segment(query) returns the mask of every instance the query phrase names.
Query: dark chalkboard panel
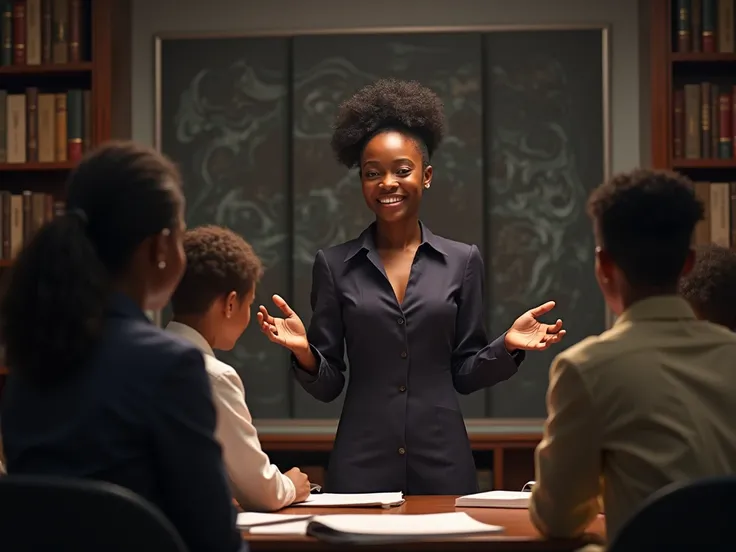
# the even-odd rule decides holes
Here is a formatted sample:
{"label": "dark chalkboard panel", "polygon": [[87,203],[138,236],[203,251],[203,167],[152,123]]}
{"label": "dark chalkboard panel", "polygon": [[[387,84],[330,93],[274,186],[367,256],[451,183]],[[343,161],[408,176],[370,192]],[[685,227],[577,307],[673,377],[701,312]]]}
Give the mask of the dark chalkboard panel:
{"label": "dark chalkboard panel", "polygon": [[[295,244],[294,304],[307,320],[310,311],[311,267],[317,250],[354,238],[372,221],[371,213],[364,203],[357,171],[348,171],[335,163],[329,144],[332,123],[339,104],[360,88],[380,78],[393,77],[405,80],[416,80],[433,89],[445,103],[448,122],[448,137],[432,161],[435,172],[432,187],[423,195],[422,218],[435,233],[450,238],[480,245],[483,239],[482,196],[481,47],[480,34],[448,34],[358,35],[308,36],[294,38],[293,115],[293,176]],[[295,417],[338,417],[342,406],[342,397],[330,404],[315,404],[315,400],[295,384]],[[461,398],[464,414],[469,417],[482,417],[486,413],[484,392]]]}
{"label": "dark chalkboard panel", "polygon": [[490,325],[494,333],[504,332],[523,311],[551,299],[558,303],[553,315],[564,319],[568,332],[565,342],[544,352],[529,354],[517,376],[491,389],[488,415],[496,417],[544,417],[549,365],[555,355],[568,346],[605,329],[605,307],[594,277],[594,242],[585,204],[590,191],[604,180],[603,74],[601,67],[603,40],[599,30],[504,32],[484,35],[486,83],[484,90],[487,132],[488,194],[488,233],[485,252],[490,310]]}
{"label": "dark chalkboard panel", "polygon": [[[328,145],[337,105],[361,86],[385,76],[417,80],[434,89],[444,101],[449,124],[448,137],[434,158],[435,179],[424,200],[422,217],[435,233],[480,246],[485,258],[489,338],[500,334],[524,311],[552,298],[559,303],[554,315],[564,318],[569,333],[565,344],[544,353],[531,353],[517,376],[489,391],[461,398],[466,417],[543,417],[548,368],[552,357],[566,347],[605,328],[605,309],[593,276],[593,236],[584,210],[587,195],[605,176],[603,29],[588,29],[459,33],[345,34],[285,37],[161,38],[160,148],[180,164],[185,175],[189,225],[212,223],[227,225],[244,235],[257,249],[268,268],[257,299],[266,303],[273,292],[284,294],[307,323],[310,317],[311,266],[317,249],[353,238],[370,222],[357,175],[338,166]],[[285,352],[265,340],[254,326],[249,328],[234,352],[222,354],[242,374],[255,417],[338,417],[343,398],[328,405],[316,402],[291,381]]]}
{"label": "dark chalkboard panel", "polygon": [[[188,226],[211,223],[226,226],[246,237],[264,261],[266,272],[257,294],[256,303],[269,303],[272,293],[287,294],[291,284],[290,211],[288,169],[289,160],[288,93],[288,39],[275,38],[164,40],[161,47],[161,150],[179,163],[184,176]],[[233,351],[216,354],[236,368],[245,384],[249,406],[254,416],[273,418],[290,417],[291,407],[288,356],[283,349],[269,342],[253,323],[246,331]]]}

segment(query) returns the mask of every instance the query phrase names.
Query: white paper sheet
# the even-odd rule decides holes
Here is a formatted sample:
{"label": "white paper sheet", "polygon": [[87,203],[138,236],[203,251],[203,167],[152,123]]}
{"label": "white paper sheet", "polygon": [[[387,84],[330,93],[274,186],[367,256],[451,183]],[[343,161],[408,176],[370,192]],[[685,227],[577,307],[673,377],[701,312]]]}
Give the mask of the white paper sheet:
{"label": "white paper sheet", "polygon": [[277,524],[254,527],[250,529],[251,534],[272,535],[306,535],[309,524],[318,524],[336,532],[353,535],[431,538],[486,534],[501,532],[503,527],[481,523],[461,511],[453,513],[405,515],[377,514],[340,514],[315,516],[309,519]]}
{"label": "white paper sheet", "polygon": [[304,502],[293,504],[294,507],[304,506],[309,507],[367,507],[372,506],[385,507],[398,506],[404,502],[403,494],[400,492],[382,493],[338,494],[333,493],[311,494]]}
{"label": "white paper sheet", "polygon": [[528,508],[528,504],[531,496],[531,492],[504,491],[500,490],[498,491],[491,491],[479,493],[458,497],[455,503],[456,507],[475,507],[498,508],[520,508],[518,509]]}
{"label": "white paper sheet", "polygon": [[299,520],[308,520],[314,516],[306,515],[298,515],[256,512],[242,512],[237,515],[236,526],[240,529],[248,529],[256,526],[269,525],[280,523],[291,522]]}

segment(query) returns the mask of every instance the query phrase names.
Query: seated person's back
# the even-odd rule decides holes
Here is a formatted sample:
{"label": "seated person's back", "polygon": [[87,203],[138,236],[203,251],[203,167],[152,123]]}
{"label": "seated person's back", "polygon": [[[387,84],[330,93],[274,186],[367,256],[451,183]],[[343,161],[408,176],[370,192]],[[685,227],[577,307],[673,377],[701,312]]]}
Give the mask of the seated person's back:
{"label": "seated person's back", "polygon": [[689,246],[693,228],[703,212],[688,181],[675,175],[637,171],[613,179],[594,193],[590,203],[598,245],[596,275],[609,307],[619,316],[612,329],[599,336],[587,338],[556,357],[551,369],[547,420],[544,437],[537,450],[537,478],[530,509],[532,519],[544,534],[559,536],[579,535],[599,511],[597,496],[602,490],[609,539],[652,493],[670,483],[732,473],[736,460],[736,382],[733,368],[736,357],[736,335],[721,326],[698,320],[689,304],[677,294],[678,279],[692,267],[694,256]]}
{"label": "seated person's back", "polygon": [[42,227],[18,257],[3,306],[1,320],[10,375],[2,399],[2,430],[8,474],[51,475],[102,480],[122,485],[156,504],[174,524],[191,552],[237,551],[243,545],[234,524],[234,513],[218,445],[214,438],[215,414],[201,352],[165,333],[147,318],[143,309],[158,310],[166,304],[183,271],[183,201],[178,173],[170,163],[153,151],[125,143],[105,145],[82,162],[69,181],[68,212]]}

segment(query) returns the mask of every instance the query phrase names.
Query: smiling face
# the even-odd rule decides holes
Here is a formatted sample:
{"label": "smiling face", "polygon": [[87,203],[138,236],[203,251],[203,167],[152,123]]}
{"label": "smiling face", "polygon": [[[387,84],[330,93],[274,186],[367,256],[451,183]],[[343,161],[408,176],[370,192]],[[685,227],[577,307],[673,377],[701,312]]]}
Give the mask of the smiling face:
{"label": "smiling face", "polygon": [[378,134],[368,141],[362,153],[360,171],[363,193],[367,205],[375,214],[377,218],[386,222],[394,222],[418,215],[423,190],[432,182],[432,166],[424,166],[424,157],[418,143],[413,137],[397,131],[387,131]]}

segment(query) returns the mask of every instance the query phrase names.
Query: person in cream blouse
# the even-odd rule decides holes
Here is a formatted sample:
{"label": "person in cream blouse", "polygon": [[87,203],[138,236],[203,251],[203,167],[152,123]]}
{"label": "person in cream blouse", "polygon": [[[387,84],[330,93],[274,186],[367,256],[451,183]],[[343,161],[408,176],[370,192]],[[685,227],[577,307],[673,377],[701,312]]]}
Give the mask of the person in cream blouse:
{"label": "person in cream blouse", "polygon": [[271,462],[261,447],[246,400],[243,383],[234,368],[216,358],[213,349],[230,350],[250,322],[250,308],[254,298],[256,284],[262,273],[261,263],[249,244],[228,229],[211,226],[203,226],[188,231],[183,241],[187,260],[187,269],[171,301],[175,317],[167,326],[167,330],[197,347],[203,352],[217,415],[216,436],[222,447],[224,460],[234,497],[243,508],[249,510],[274,511],[306,499],[310,492],[310,481],[297,467],[283,473]]}

